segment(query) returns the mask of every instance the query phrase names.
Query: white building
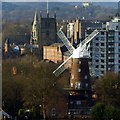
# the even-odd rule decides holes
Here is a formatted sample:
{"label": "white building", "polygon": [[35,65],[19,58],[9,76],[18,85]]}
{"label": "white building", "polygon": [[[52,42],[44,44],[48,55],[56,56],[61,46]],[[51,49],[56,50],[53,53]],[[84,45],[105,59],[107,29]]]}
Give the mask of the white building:
{"label": "white building", "polygon": [[90,3],[88,2],[84,2],[81,4],[85,7],[89,7],[90,5]]}
{"label": "white building", "polygon": [[74,33],[74,22],[71,22],[67,24],[67,38],[72,38]]}
{"label": "white building", "polygon": [[[91,44],[90,55],[91,53],[90,70],[91,72],[94,76],[99,77],[103,76],[106,71],[114,71],[116,73],[120,72],[120,18],[116,17],[114,19],[109,22],[106,22],[106,25],[101,29],[100,30],[99,34],[94,38]],[[90,29],[86,31],[86,36],[88,36],[88,35],[92,30],[90,30]]]}

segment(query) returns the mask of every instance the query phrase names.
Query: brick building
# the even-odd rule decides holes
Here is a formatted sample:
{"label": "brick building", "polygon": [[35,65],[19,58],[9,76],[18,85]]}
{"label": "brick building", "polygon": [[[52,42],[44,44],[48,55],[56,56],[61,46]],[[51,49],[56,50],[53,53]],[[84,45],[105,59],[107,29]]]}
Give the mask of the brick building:
{"label": "brick building", "polygon": [[56,63],[62,62],[63,60],[63,58],[61,48],[63,45],[62,43],[57,43],[53,44],[49,46],[43,46],[43,59],[47,59],[52,61]]}

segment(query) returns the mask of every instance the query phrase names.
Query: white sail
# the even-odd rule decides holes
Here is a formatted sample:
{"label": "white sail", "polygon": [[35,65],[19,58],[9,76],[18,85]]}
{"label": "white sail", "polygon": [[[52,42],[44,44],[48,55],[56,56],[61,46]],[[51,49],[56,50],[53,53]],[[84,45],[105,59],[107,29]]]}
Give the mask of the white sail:
{"label": "white sail", "polygon": [[88,52],[90,45],[90,41],[100,32],[98,30],[94,30],[86,39],[82,41],[76,49],[73,47],[64,34],[61,29],[57,32],[57,33],[60,38],[63,42],[64,44],[67,48],[71,54],[71,56],[65,61],[53,72],[55,75],[55,76],[59,76],[63,71],[64,73],[65,67],[64,66],[67,62],[69,59],[74,58],[89,58],[90,57],[89,50]]}
{"label": "white sail", "polygon": [[71,45],[71,44],[65,35],[62,31],[61,28],[57,33],[57,34],[67,48],[71,54],[72,55],[74,50],[76,49]]}

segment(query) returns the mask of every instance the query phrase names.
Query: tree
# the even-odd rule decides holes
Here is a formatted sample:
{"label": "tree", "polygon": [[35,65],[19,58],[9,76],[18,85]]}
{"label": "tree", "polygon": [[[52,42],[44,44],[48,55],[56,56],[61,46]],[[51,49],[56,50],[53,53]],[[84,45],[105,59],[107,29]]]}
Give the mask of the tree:
{"label": "tree", "polygon": [[5,23],[7,24],[3,24],[2,37],[3,35],[2,40],[3,38],[2,42],[4,43],[6,39],[10,39],[10,42],[13,43],[18,44],[22,44],[29,43],[30,37],[30,33],[31,27],[30,29],[31,26],[27,24],[23,23],[24,24],[17,24],[13,23],[15,24],[11,23]]}
{"label": "tree", "polygon": [[95,86],[95,90],[98,97],[98,100],[106,104],[107,105],[112,105],[118,107],[120,107],[120,101],[119,103],[120,97],[120,75],[110,72],[106,73],[101,79],[97,80],[96,79]]}
{"label": "tree", "polygon": [[114,118],[114,114],[115,108],[112,106],[105,106],[104,114],[102,115],[104,115],[104,119],[106,120],[110,120]]}
{"label": "tree", "polygon": [[92,111],[92,116],[94,120],[103,120],[104,116],[105,105],[101,103],[97,103],[97,104],[93,106]]}
{"label": "tree", "polygon": [[17,112],[22,104],[22,95],[21,93],[23,92],[21,92],[23,89],[22,85],[20,81],[22,78],[23,80],[23,77],[18,75],[14,75],[12,72],[13,65],[14,67],[16,63],[12,60],[6,60],[8,61],[3,61],[2,77],[2,91],[3,109],[11,115],[14,116],[18,115],[17,114]]}
{"label": "tree", "polygon": [[92,108],[92,118],[95,120],[118,120],[120,116],[120,109],[116,108],[112,106],[105,105],[102,103],[96,103]]}
{"label": "tree", "polygon": [[3,61],[3,96],[4,106],[4,110],[6,110],[13,115],[17,115],[19,109],[30,109],[34,107],[35,109],[36,116],[41,113],[43,114],[44,118],[46,118],[46,113],[50,115],[51,111],[52,108],[61,109],[61,111],[64,111],[67,101],[63,87],[68,84],[68,79],[65,77],[69,75],[68,71],[67,71],[58,79],[56,78],[52,72],[59,66],[48,60],[44,60],[40,61],[34,56],[30,55],[29,57],[28,55],[21,58],[11,59],[10,59]]}

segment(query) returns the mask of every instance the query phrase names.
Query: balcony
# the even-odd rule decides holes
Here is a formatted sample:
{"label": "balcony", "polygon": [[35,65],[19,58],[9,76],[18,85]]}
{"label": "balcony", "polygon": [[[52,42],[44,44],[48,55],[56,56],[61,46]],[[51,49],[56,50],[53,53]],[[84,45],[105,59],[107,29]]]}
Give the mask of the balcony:
{"label": "balcony", "polygon": [[113,62],[108,62],[108,65],[113,65],[115,63]]}
{"label": "balcony", "polygon": [[108,51],[108,53],[114,53],[114,51]]}
{"label": "balcony", "polygon": [[114,48],[114,45],[109,45],[108,48]]}

